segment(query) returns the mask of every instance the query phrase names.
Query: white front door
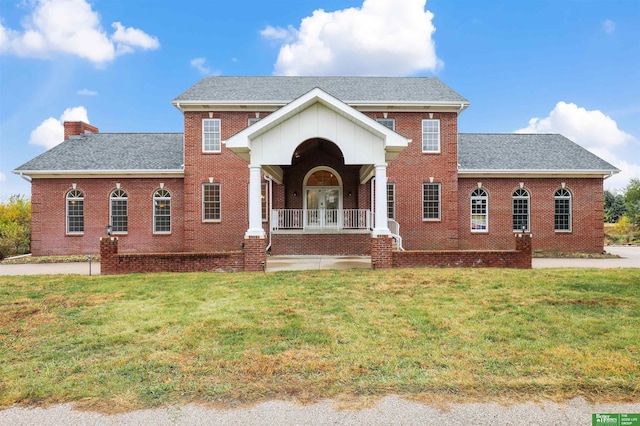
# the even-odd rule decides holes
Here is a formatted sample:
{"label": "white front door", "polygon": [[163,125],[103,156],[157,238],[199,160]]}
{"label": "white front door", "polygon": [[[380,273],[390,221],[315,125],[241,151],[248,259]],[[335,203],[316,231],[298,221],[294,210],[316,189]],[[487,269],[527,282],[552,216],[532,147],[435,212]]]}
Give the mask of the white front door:
{"label": "white front door", "polygon": [[339,187],[306,187],[306,194],[305,227],[318,227],[322,228],[327,227],[335,228],[338,227],[341,201],[341,192]]}

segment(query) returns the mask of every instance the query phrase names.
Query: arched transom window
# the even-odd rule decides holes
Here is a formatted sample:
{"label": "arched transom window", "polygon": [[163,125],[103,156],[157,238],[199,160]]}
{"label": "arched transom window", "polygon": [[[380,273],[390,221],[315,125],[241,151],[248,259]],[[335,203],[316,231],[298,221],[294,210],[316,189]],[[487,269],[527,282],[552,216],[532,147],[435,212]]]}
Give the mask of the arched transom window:
{"label": "arched transom window", "polygon": [[154,192],[153,199],[154,211],[154,228],[153,233],[171,233],[171,195],[169,191],[165,189],[159,189]]}
{"label": "arched transom window", "polygon": [[80,234],[84,233],[84,195],[80,190],[74,189],[67,193],[66,198],[66,204],[67,208],[66,217],[66,231],[70,234]]}
{"label": "arched transom window", "polygon": [[513,231],[521,231],[528,232],[530,227],[529,223],[530,209],[530,196],[527,190],[520,188],[513,193]]}
{"label": "arched transom window", "polygon": [[306,185],[309,186],[339,186],[340,184],[337,177],[331,171],[322,169],[316,171],[308,177]]}
{"label": "arched transom window", "polygon": [[113,233],[128,233],[128,197],[126,192],[120,188],[115,190],[110,193],[110,225],[111,223]]}
{"label": "arched transom window", "polygon": [[488,194],[486,190],[482,188],[477,188],[471,194],[471,232],[488,232]]}
{"label": "arched transom window", "polygon": [[554,227],[555,231],[564,232],[571,232],[572,206],[571,194],[569,190],[563,188],[556,191],[554,195],[555,212],[554,217]]}

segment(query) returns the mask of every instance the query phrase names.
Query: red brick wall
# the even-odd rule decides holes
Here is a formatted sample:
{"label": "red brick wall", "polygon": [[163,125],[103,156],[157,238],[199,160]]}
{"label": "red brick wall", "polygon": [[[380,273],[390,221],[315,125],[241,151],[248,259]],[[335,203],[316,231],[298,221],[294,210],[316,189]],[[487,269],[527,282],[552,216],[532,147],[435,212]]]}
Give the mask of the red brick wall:
{"label": "red brick wall", "polygon": [[242,251],[211,253],[157,253],[135,254],[118,254],[118,237],[109,238],[105,237],[100,239],[101,257],[101,275],[107,275],[137,273],[176,272],[205,272],[209,271],[224,272],[232,272],[243,271],[245,255]]}
{"label": "red brick wall", "polygon": [[[393,260],[393,267],[397,268],[408,267],[495,267],[508,268],[531,269],[532,265],[531,235],[523,235],[519,234],[515,238],[516,250],[486,250],[482,251],[462,250],[412,251],[406,251],[402,252],[396,251],[392,252]],[[514,237],[511,236],[512,245]]]}
{"label": "red brick wall", "polygon": [[[84,179],[32,179],[32,252],[34,256],[78,254],[94,254],[99,252],[99,238],[106,235],[106,226],[109,222],[110,195],[118,182],[128,196],[128,235],[118,235],[120,239],[120,252],[166,252],[183,250],[183,184],[180,178],[137,178],[133,179],[111,178]],[[159,188],[161,181],[172,196],[172,231],[170,235],[153,234],[153,192]],[[83,235],[66,234],[66,195],[74,182],[84,195],[84,231]]]}
{"label": "red brick wall", "polygon": [[264,238],[252,236],[244,239],[244,244],[243,248],[244,254],[244,270],[248,272],[255,272],[264,271],[266,268],[266,242]]}
{"label": "red brick wall", "polygon": [[[433,119],[440,119],[441,133],[441,154],[422,154],[422,120],[430,118],[429,113],[389,113],[388,118],[395,119],[395,128],[398,133],[412,140],[408,147],[404,149],[396,159],[389,164],[387,171],[388,181],[396,184],[396,220],[399,224],[404,248],[419,250],[426,249],[454,249],[458,248],[457,141],[457,113],[433,113]],[[430,181],[431,176],[434,183],[441,183],[441,221],[422,221],[422,184]],[[371,118],[383,118],[382,113],[367,113]]]}
{"label": "red brick wall", "polygon": [[[249,118],[255,118],[255,112],[214,112],[210,114],[206,112],[186,112],[184,116],[185,132],[185,169],[184,186],[185,208],[185,249],[189,251],[234,250],[240,249],[244,239],[244,234],[248,228],[248,194],[249,172],[247,163],[222,144],[222,153],[202,153],[202,120],[206,118],[221,118],[221,136],[222,142],[247,127]],[[209,177],[213,177],[213,183],[221,183],[221,222],[202,222],[202,183],[209,183]]]}
{"label": "red brick wall", "polygon": [[394,267],[394,262],[392,253],[392,238],[388,236],[371,237],[371,259],[372,269],[386,269]]}
{"label": "red brick wall", "polygon": [[371,236],[367,233],[364,234],[273,234],[272,237],[271,255],[369,255],[371,252]]}
{"label": "red brick wall", "polygon": [[[519,188],[519,183],[523,182],[530,195],[530,230],[533,235],[533,250],[573,252],[602,252],[604,243],[603,228],[603,186],[602,179],[594,178],[566,178],[532,179],[528,178],[514,179],[498,179],[466,178],[459,181],[459,205],[460,249],[509,249],[512,245],[512,193]],[[477,186],[477,182],[482,182],[482,186],[489,194],[489,224],[487,233],[471,233],[470,228],[470,194]],[[572,195],[572,232],[555,232],[554,227],[554,194],[561,186],[563,181]]]}
{"label": "red brick wall", "polygon": [[70,136],[76,136],[84,134],[86,132],[95,133],[99,132],[98,128],[83,122],[78,121],[76,122],[63,122],[64,132],[64,140],[68,140]]}

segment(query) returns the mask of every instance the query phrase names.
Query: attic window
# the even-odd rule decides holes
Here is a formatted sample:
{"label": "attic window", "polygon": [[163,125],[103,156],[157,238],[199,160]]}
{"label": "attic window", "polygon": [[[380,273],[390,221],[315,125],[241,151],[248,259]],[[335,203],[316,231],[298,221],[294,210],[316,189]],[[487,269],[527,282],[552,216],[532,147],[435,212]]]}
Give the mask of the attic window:
{"label": "attic window", "polygon": [[395,131],[395,120],[393,119],[377,119],[376,121],[391,130]]}

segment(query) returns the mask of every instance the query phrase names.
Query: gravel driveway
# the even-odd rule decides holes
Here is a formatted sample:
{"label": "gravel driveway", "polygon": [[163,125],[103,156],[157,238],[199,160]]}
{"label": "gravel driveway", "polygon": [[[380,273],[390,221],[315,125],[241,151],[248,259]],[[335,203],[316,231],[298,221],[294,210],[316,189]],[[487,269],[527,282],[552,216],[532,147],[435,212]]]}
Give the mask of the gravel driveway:
{"label": "gravel driveway", "polygon": [[287,426],[300,425],[365,425],[369,426],[386,425],[546,425],[591,425],[592,415],[598,413],[640,413],[640,403],[630,404],[604,404],[590,405],[582,399],[577,398],[562,404],[548,402],[535,404],[531,403],[504,406],[493,403],[451,405],[449,410],[444,411],[425,405],[407,401],[393,395],[382,399],[375,407],[358,411],[335,411],[331,401],[324,401],[313,405],[301,406],[279,401],[266,402],[253,407],[228,410],[207,409],[196,405],[137,411],[110,416],[95,413],[74,411],[69,403],[44,409],[38,408],[12,408],[0,412],[0,425],[20,426],[25,425],[109,425],[152,425],[156,426],[173,425],[187,426],[196,425],[279,425]]}

